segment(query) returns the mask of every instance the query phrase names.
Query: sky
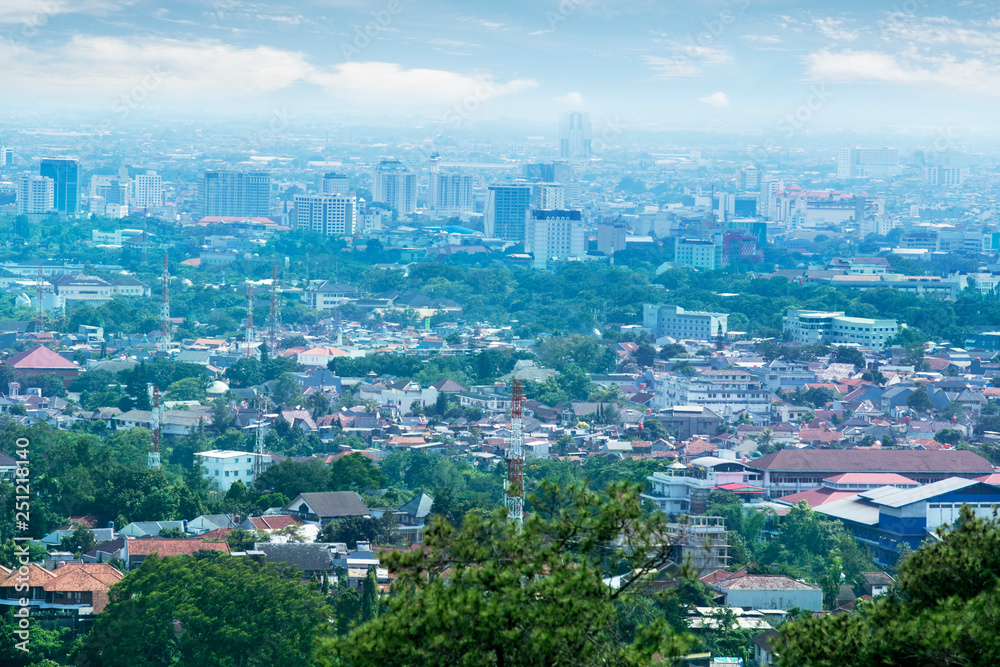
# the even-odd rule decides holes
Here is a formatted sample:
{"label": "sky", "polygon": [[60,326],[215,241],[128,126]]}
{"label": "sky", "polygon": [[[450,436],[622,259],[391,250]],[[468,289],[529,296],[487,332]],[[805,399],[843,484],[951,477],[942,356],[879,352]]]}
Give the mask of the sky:
{"label": "sky", "polygon": [[750,131],[778,137],[848,128],[947,135],[991,130],[1000,91],[1000,7],[991,3],[932,0],[683,0],[509,0],[489,3],[452,0],[314,0],[251,2],[240,0],[4,0],[0,5],[0,87],[17,110],[84,110],[114,118],[132,113],[245,114],[276,118],[287,108],[298,114],[350,121],[375,118],[463,127],[505,118],[545,123],[572,109],[590,112],[596,137],[613,137],[621,127]]}

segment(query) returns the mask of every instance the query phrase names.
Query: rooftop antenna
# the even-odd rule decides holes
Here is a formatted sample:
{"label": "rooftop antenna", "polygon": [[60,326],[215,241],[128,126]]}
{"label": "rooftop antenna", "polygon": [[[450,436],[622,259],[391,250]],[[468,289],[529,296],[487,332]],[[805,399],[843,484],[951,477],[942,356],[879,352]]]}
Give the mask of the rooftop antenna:
{"label": "rooftop antenna", "polygon": [[270,309],[268,327],[268,346],[272,355],[277,348],[278,313],[277,308],[276,290],[277,280],[277,264],[273,264],[273,274],[271,288]]}
{"label": "rooftop antenna", "polygon": [[171,328],[169,302],[169,283],[168,260],[168,254],[164,252],[164,267],[162,279],[162,290],[160,320],[160,344],[161,350],[165,353],[169,352],[170,344],[170,332]]}
{"label": "rooftop antenna", "polygon": [[524,500],[523,479],[524,448],[522,419],[524,398],[523,389],[523,381],[514,379],[512,389],[511,428],[510,444],[506,454],[508,465],[508,477],[505,484],[505,502],[508,512],[507,519],[516,523],[519,531],[523,525],[523,504]]}
{"label": "rooftop antenna", "polygon": [[158,389],[149,383],[148,390],[151,398],[152,408],[152,413],[150,422],[151,432],[151,440],[148,455],[148,469],[160,469],[160,415],[159,396]]}

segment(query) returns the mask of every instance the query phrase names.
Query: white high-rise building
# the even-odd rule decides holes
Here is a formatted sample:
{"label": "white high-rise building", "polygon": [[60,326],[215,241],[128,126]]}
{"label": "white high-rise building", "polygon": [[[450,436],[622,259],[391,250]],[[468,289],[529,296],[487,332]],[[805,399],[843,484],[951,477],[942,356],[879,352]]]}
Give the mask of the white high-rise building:
{"label": "white high-rise building", "polygon": [[133,181],[133,194],[132,203],[133,207],[142,209],[162,206],[164,202],[164,194],[162,181],[162,177],[153,170],[147,170],[145,174],[140,175],[136,175]]}
{"label": "white high-rise building", "polygon": [[38,175],[25,175],[18,180],[17,193],[17,214],[28,214],[45,213],[54,211],[54,199],[55,185],[53,179]]}
{"label": "white high-rise building", "polygon": [[549,210],[558,210],[566,208],[566,186],[558,183],[532,183],[532,200],[531,205],[532,209]]}
{"label": "white high-rise building", "polygon": [[327,194],[319,195],[294,195],[294,226],[299,229],[305,229],[328,236],[341,236],[354,234],[357,227],[357,208],[355,195]]}
{"label": "white high-rise building", "polygon": [[589,158],[591,154],[591,121],[588,113],[573,112],[564,114],[561,118],[559,135],[560,145],[560,158]]}
{"label": "white high-rise building", "polygon": [[838,150],[837,163],[837,179],[880,179],[896,177],[902,175],[902,166],[900,162],[900,153],[898,149],[888,148],[846,148]]}
{"label": "white high-rise building", "polygon": [[457,214],[471,212],[473,208],[473,200],[472,191],[473,179],[471,175],[457,172],[446,172],[434,171],[430,174],[429,185],[429,208],[443,214]]}
{"label": "white high-rise building", "polygon": [[528,216],[525,237],[525,251],[533,254],[533,268],[546,270],[549,260],[561,260],[585,257],[585,233],[581,210],[532,210]]}
{"label": "white high-rise building", "polygon": [[407,215],[415,212],[417,199],[417,185],[415,172],[410,170],[398,160],[383,160],[374,171],[372,195],[375,202],[385,203],[393,208],[401,215]]}
{"label": "white high-rise building", "polygon": [[4,167],[13,164],[13,149],[5,146],[0,147],[0,167]]}
{"label": "white high-rise building", "polygon": [[531,207],[532,190],[528,183],[507,185],[489,185],[484,214],[484,228],[486,237],[502,239],[518,242],[525,240],[526,216]]}
{"label": "white high-rise building", "polygon": [[349,179],[347,175],[332,172],[324,174],[320,186],[320,194],[331,194],[348,195],[350,191],[349,183]]}

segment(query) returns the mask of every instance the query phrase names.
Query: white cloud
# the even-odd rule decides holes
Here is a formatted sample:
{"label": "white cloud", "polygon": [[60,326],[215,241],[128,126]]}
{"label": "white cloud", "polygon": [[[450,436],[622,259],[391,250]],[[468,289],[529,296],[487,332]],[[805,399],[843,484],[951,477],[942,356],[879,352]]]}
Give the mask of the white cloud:
{"label": "white cloud", "polygon": [[1,0],[0,5],[0,24],[19,23],[35,29],[43,29],[51,18],[61,14],[85,13],[90,14],[104,14],[124,8],[134,4],[137,0]]}
{"label": "white cloud", "polygon": [[809,77],[816,80],[835,82],[869,81],[919,85],[935,88],[959,89],[979,93],[1000,94],[1000,65],[977,58],[961,60],[949,55],[935,56],[920,55],[914,50],[898,55],[875,51],[861,51],[847,50],[839,52],[822,50],[810,54],[807,59]]}
{"label": "white cloud", "polygon": [[[527,79],[496,81],[486,74],[476,76],[443,70],[404,67],[398,64],[383,62],[349,62],[329,68],[318,67],[303,53],[267,47],[243,48],[216,40],[130,39],[77,35],[61,48],[31,50],[31,42],[12,49],[0,48],[0,86],[10,89],[29,87],[39,95],[55,96],[68,100],[111,101],[150,80],[150,72],[156,73],[155,97],[164,103],[195,100],[207,104],[235,103],[251,100],[301,84],[317,86],[332,99],[359,108],[407,109],[420,106],[435,109],[475,96],[480,100],[515,94],[538,86],[537,82]],[[146,91],[152,104],[154,91]]]}
{"label": "white cloud", "polygon": [[845,20],[831,17],[814,19],[814,25],[820,32],[824,36],[835,41],[856,41],[860,33],[856,30],[847,29]]}
{"label": "white cloud", "polygon": [[653,72],[654,77],[664,79],[693,77],[701,74],[704,66],[716,66],[730,63],[730,58],[725,51],[717,47],[702,46],[691,43],[672,42],[666,45],[673,53],[672,57],[656,56],[644,56],[643,61]]}
{"label": "white cloud", "polygon": [[730,108],[730,101],[725,92],[716,92],[707,96],[698,98],[700,102],[704,103],[717,108]]}
{"label": "white cloud", "polygon": [[574,91],[562,96],[556,98],[557,102],[566,107],[569,107],[575,109],[583,109],[585,106],[583,95],[579,92]]}

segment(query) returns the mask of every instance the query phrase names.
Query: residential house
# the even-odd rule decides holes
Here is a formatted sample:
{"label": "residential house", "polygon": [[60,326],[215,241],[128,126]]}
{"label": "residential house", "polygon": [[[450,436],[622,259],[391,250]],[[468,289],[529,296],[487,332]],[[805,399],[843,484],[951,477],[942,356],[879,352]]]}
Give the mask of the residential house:
{"label": "residential house", "polygon": [[284,512],[303,522],[325,525],[331,521],[349,516],[370,516],[371,512],[355,491],[342,491],[340,492],[316,492],[300,494],[283,508]]}
{"label": "residential house", "polygon": [[751,641],[754,645],[754,664],[758,667],[771,667],[778,664],[777,662],[776,643],[781,634],[776,630],[772,628],[766,630],[760,634],[753,637]]}
{"label": "residential house", "polygon": [[180,555],[192,555],[200,551],[220,551],[229,556],[230,550],[226,541],[218,542],[204,541],[197,539],[180,539],[145,538],[141,539],[129,539],[125,544],[126,555],[125,559],[129,569],[133,569],[141,564],[149,555],[156,554],[161,558]]}
{"label": "residential house", "polygon": [[783,575],[758,575],[744,574],[743,576],[727,578],[711,586],[724,596],[725,604],[731,607],[738,607],[752,609],[778,609],[785,610],[796,607],[813,611],[821,611],[823,607],[823,593],[820,587],[804,583]]}
{"label": "residential house", "polygon": [[278,564],[293,567],[300,571],[302,579],[309,579],[315,576],[319,578],[325,573],[329,576],[333,575],[334,569],[333,560],[337,553],[337,546],[329,543],[314,543],[310,544],[296,543],[281,543],[261,542],[255,544],[254,550],[263,553],[265,562]]}
{"label": "residential house", "polygon": [[397,531],[411,543],[417,544],[422,543],[427,518],[430,514],[433,505],[434,499],[425,493],[421,493],[393,512],[396,517],[398,524]]}

